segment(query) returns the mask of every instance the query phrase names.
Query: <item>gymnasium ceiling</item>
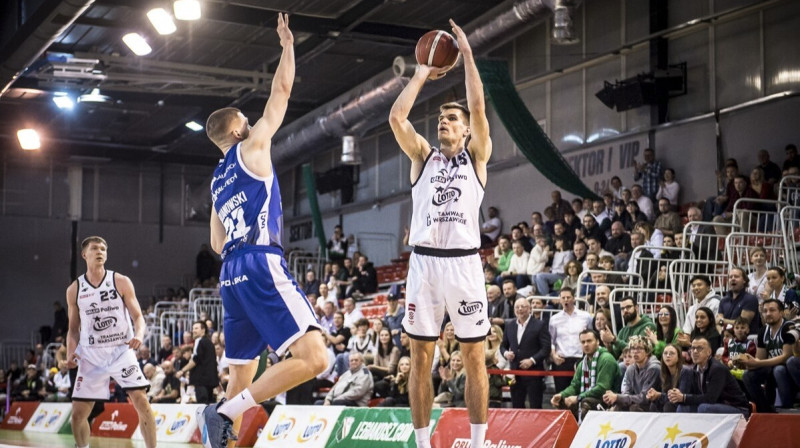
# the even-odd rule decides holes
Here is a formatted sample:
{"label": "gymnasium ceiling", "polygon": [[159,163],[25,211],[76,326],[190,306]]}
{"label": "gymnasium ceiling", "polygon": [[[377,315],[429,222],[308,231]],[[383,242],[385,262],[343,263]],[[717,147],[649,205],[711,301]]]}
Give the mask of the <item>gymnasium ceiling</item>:
{"label": "gymnasium ceiling", "polygon": [[[148,10],[159,5],[172,12],[172,1],[126,0],[96,0],[42,52],[0,99],[0,151],[20,151],[15,132],[22,127],[37,127],[43,135],[43,152],[59,158],[79,160],[86,157],[118,160],[214,163],[219,155],[202,132],[193,132],[184,126],[190,119],[202,123],[211,111],[224,106],[238,106],[254,121],[261,114],[281,50],[275,29],[278,11],[288,11],[295,38],[297,77],[284,126],[389,67],[396,56],[412,54],[417,39],[429,29],[446,28],[448,17],[466,25],[505,0],[202,0],[202,18],[196,21],[175,21],[178,30],[172,35],[160,36],[145,16]],[[0,8],[3,25],[0,34],[0,64],[26,39],[45,30],[48,24],[36,22],[45,13],[74,0],[6,0]],[[106,103],[79,103],[71,110],[59,110],[52,100],[57,92],[67,92],[73,99],[95,88],[111,99]],[[147,56],[135,56],[120,38],[128,32],[139,32],[154,50]],[[52,60],[59,54],[86,61],[62,66]]]}

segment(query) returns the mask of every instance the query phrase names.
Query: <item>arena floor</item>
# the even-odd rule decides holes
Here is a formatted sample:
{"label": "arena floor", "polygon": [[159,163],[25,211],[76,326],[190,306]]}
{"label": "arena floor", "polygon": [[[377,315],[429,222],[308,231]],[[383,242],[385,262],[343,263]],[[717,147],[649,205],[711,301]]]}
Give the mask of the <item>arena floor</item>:
{"label": "arena floor", "polygon": [[[74,448],[75,444],[71,434],[43,434],[25,433],[21,431],[7,430],[0,430],[0,448],[13,447],[62,448]],[[90,442],[91,448],[145,448],[144,441],[133,441],[129,439],[109,438],[91,437]],[[184,448],[193,447],[200,448],[203,446],[198,444],[168,443],[160,442],[157,446],[167,448]]]}

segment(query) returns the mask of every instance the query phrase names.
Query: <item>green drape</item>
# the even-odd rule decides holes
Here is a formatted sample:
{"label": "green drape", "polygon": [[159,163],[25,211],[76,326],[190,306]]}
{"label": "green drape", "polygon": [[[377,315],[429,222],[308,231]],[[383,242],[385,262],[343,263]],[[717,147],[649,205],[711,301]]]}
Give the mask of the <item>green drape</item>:
{"label": "green drape", "polygon": [[323,259],[327,259],[327,242],[322,222],[322,218],[317,199],[317,193],[314,174],[310,164],[307,163],[302,166],[303,177],[307,193],[311,211],[313,224],[320,246]]}

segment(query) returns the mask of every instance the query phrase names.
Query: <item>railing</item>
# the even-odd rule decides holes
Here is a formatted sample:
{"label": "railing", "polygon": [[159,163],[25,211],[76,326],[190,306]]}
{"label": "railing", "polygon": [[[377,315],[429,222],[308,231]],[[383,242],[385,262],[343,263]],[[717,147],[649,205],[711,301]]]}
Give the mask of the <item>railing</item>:
{"label": "railing", "polygon": [[194,311],[174,311],[168,310],[161,313],[159,324],[161,335],[168,335],[172,340],[174,346],[179,346],[183,344],[183,333],[187,331],[191,332],[192,325],[194,321]]}
{"label": "railing", "polygon": [[[671,305],[675,308],[674,299],[671,289],[653,288],[618,287],[611,291],[609,298],[609,307],[611,311],[611,316],[612,330],[616,335],[622,326],[616,320],[617,315],[615,311],[615,306],[625,298],[632,297],[636,299],[639,314],[653,316],[659,308],[665,305]],[[657,324],[657,319],[652,320]],[[618,298],[620,296],[624,297]]]}
{"label": "railing", "polygon": [[[576,300],[588,300],[590,286],[603,286],[607,286],[611,289],[621,286],[629,286],[644,287],[643,278],[640,274],[623,271],[585,270],[578,276],[578,281],[575,294]],[[624,283],[620,283],[605,281],[607,282],[594,283],[591,279],[591,274],[617,275],[627,279]],[[589,281],[584,280],[589,275]]]}
{"label": "railing", "polygon": [[[782,204],[780,201],[772,200],[749,198],[740,198],[735,203],[733,209],[733,219],[732,224],[739,225],[743,231],[747,232],[770,233],[776,233],[780,232],[780,224],[778,220],[778,214]],[[748,209],[743,208],[745,203],[755,207]]]}
{"label": "railing", "polygon": [[711,282],[711,288],[720,294],[727,289],[728,269],[728,265],[726,261],[691,260],[680,259],[671,262],[668,268],[673,298],[679,320],[679,322],[683,322],[686,313],[689,307],[695,304],[696,300],[691,291],[690,279],[696,275],[704,275],[708,277]]}
{"label": "railing", "polygon": [[[696,259],[713,261],[726,260],[726,254],[724,246],[724,239],[728,233],[742,230],[737,224],[720,222],[690,221],[684,228],[683,247],[691,249]],[[692,236],[691,229],[695,225],[699,226],[696,234]]]}
{"label": "railing", "polygon": [[25,368],[24,363],[25,357],[29,351],[33,348],[28,341],[20,340],[9,340],[0,342],[0,357],[2,360],[2,366],[7,369],[12,362],[16,362],[24,370]]}
{"label": "railing", "polygon": [[160,326],[156,325],[147,325],[144,339],[143,344],[150,349],[150,352],[154,359],[156,358],[157,354],[160,349],[161,337],[162,332]]}
{"label": "railing", "polygon": [[212,320],[215,326],[215,330],[222,330],[223,326],[224,312],[221,297],[203,297],[195,300],[192,304],[193,306],[194,320],[198,320],[201,318],[201,314],[205,313],[205,317]]}
{"label": "railing", "polygon": [[740,232],[733,232],[726,236],[726,250],[728,265],[728,269],[738,266],[743,268],[746,272],[750,272],[755,269],[750,259],[750,250],[756,247],[763,247],[765,252],[767,266],[781,266],[786,258],[786,246],[783,234]]}
{"label": "railing", "polygon": [[778,194],[778,201],[788,204],[790,206],[800,206],[800,175],[787,175],[782,178],[779,185]]}
{"label": "railing", "polygon": [[191,303],[201,297],[207,297],[212,296],[219,297],[220,293],[219,294],[219,289],[215,288],[194,288],[189,291],[189,302]]}
{"label": "railing", "polygon": [[[665,269],[664,275],[670,262],[676,259],[695,259],[694,253],[689,248],[654,246],[655,247],[644,246],[640,246],[633,249],[630,256],[630,260],[636,260],[639,265],[635,268],[642,277],[643,281],[642,285],[648,287],[656,287],[661,268]],[[658,251],[660,258],[641,257],[641,252],[645,250],[651,252],[654,256]]]}
{"label": "railing", "polygon": [[45,365],[43,366],[50,367],[57,366],[55,362],[55,355],[59,348],[61,348],[63,344],[59,343],[49,343],[44,349],[41,360],[40,361],[40,365]]}
{"label": "railing", "polygon": [[782,235],[784,240],[785,250],[785,260],[783,265],[788,273],[794,274],[795,276],[800,275],[800,261],[798,261],[798,253],[797,249],[800,244],[800,206],[786,206],[781,211],[781,216]]}

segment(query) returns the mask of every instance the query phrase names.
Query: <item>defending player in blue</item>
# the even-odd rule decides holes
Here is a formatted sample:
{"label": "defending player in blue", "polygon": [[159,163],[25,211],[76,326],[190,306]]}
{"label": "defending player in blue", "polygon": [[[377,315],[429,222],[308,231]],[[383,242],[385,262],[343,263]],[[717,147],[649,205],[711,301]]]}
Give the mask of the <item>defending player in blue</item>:
{"label": "defending player in blue", "polygon": [[[220,291],[225,311],[224,328],[226,343],[226,355],[230,361],[230,377],[225,401],[198,410],[198,418],[204,447],[222,448],[235,438],[234,421],[239,424],[243,413],[260,402],[313,378],[327,367],[328,361],[319,323],[307,299],[288,271],[281,244],[283,220],[279,185],[271,162],[271,140],[284,118],[295,75],[293,36],[288,26],[288,15],[278,14],[277,30],[283,50],[272,84],[271,92],[262,117],[251,128],[247,118],[236,108],[224,108],[211,113],[206,126],[208,136],[220,149],[224,155],[215,171],[211,184],[212,214],[210,223],[212,248],[224,257],[220,278]],[[288,350],[293,356],[268,369],[256,382],[251,383],[257,368],[257,357],[269,345],[281,355]]]}

